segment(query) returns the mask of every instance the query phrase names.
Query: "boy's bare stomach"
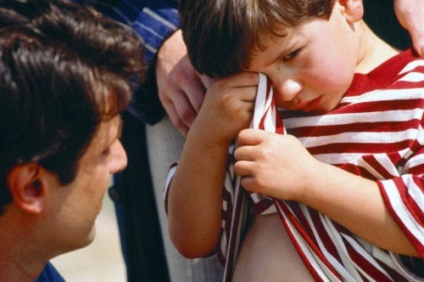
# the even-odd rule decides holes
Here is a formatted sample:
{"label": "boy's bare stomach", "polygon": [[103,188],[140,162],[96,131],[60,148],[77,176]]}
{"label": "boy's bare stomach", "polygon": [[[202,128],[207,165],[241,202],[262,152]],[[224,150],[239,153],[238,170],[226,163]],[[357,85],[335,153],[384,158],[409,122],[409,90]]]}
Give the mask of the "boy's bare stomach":
{"label": "boy's bare stomach", "polygon": [[293,245],[280,220],[277,214],[270,215],[258,215],[254,220],[242,244],[237,261],[233,278],[233,282],[242,281],[244,282],[251,281],[314,281]]}

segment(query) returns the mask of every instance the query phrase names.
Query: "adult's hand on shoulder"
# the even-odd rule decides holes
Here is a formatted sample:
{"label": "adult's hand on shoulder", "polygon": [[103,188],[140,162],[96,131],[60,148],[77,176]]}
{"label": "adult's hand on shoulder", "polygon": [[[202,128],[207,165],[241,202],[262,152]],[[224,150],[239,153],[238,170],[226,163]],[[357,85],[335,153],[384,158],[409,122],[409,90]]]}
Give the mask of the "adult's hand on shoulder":
{"label": "adult's hand on shoulder", "polygon": [[157,81],[159,98],[172,123],[184,136],[187,135],[188,131],[199,111],[205,95],[206,89],[210,84],[212,80],[206,76],[198,74],[194,69],[187,55],[187,50],[182,38],[182,32],[178,30],[166,40],[158,52],[158,56],[156,66],[156,77]]}
{"label": "adult's hand on shoulder", "polygon": [[408,30],[411,36],[414,48],[420,56],[424,56],[424,27],[423,23],[424,15],[424,2],[421,0],[394,0],[394,5],[396,14],[401,25]]}

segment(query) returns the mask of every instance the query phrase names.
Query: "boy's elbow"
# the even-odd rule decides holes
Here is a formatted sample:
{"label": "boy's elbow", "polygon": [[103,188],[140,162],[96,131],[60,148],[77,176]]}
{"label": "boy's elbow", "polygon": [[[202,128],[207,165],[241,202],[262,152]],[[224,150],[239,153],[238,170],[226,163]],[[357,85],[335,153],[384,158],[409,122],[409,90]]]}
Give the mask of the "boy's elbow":
{"label": "boy's elbow", "polygon": [[217,240],[211,240],[208,238],[201,240],[196,239],[189,236],[172,235],[171,232],[171,240],[178,251],[181,255],[189,259],[201,258],[206,257],[210,255],[215,252],[217,245]]}
{"label": "boy's elbow", "polygon": [[203,258],[208,256],[212,254],[215,250],[214,248],[209,249],[203,248],[197,248],[193,246],[184,246],[176,245],[174,244],[179,253],[186,258],[189,259]]}

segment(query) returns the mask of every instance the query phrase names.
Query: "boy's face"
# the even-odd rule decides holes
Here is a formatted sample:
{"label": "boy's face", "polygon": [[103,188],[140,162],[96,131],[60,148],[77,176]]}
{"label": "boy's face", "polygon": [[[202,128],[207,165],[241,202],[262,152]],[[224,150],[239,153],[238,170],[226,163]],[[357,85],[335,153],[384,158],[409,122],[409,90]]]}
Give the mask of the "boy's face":
{"label": "boy's face", "polygon": [[[57,183],[51,197],[51,213],[54,215],[51,223],[54,229],[53,233],[58,239],[59,248],[64,252],[83,247],[91,243],[95,235],[95,220],[101,209],[105,193],[110,184],[111,175],[125,168],[127,161],[127,156],[118,138],[120,134],[121,122],[119,117],[116,117],[107,122],[103,122],[90,144],[87,150],[80,160],[75,180],[69,184],[62,186]],[[54,177],[51,181],[57,181]]]}
{"label": "boy's face", "polygon": [[285,36],[278,37],[274,35],[262,34],[266,49],[255,53],[251,60],[251,66],[247,71],[261,72],[267,75],[272,81],[274,85],[274,90],[277,106],[291,110],[327,112],[335,108],[350,85],[352,81],[356,66],[359,62],[358,57],[358,49],[353,40],[354,32],[352,31],[353,27],[345,17],[337,2],[329,20],[319,19],[312,19],[295,28],[285,28],[279,31]]}

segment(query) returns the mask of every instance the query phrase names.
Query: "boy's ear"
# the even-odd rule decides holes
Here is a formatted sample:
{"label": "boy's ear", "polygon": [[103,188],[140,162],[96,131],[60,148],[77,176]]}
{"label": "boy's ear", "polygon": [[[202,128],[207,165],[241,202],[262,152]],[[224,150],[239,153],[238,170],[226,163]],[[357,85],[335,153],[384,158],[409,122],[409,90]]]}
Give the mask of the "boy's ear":
{"label": "boy's ear", "polygon": [[18,165],[12,168],[7,177],[7,182],[14,204],[20,209],[33,214],[38,214],[43,211],[45,199],[46,199],[47,183],[44,178],[46,173],[37,163],[25,163],[27,164]]}
{"label": "boy's ear", "polygon": [[358,21],[362,20],[364,13],[363,1],[361,0],[339,0],[340,5],[344,7],[345,9],[344,13],[345,17],[349,23],[354,23]]}

